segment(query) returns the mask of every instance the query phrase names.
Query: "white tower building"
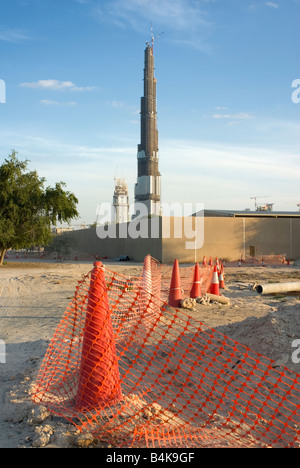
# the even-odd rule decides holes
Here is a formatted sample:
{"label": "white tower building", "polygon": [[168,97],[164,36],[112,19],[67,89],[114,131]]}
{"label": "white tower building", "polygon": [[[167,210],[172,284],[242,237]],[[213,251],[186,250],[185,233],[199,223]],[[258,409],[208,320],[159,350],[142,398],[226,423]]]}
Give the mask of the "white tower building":
{"label": "white tower building", "polygon": [[125,179],[115,178],[115,188],[113,197],[112,218],[112,222],[117,224],[127,222],[129,221],[129,201],[128,188]]}

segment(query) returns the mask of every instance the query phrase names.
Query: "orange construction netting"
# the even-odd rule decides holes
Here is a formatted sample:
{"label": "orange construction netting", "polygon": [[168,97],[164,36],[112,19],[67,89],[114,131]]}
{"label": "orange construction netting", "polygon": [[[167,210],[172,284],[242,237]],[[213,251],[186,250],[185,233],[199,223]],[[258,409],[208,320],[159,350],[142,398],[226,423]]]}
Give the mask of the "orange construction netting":
{"label": "orange construction netting", "polygon": [[47,406],[53,413],[66,419],[82,431],[92,432],[94,437],[115,447],[235,447],[300,447],[300,376],[285,368],[273,369],[273,362],[196,320],[185,310],[168,306],[165,291],[166,269],[148,256],[145,260],[141,277],[128,278],[107,269],[99,262],[94,264],[94,269],[78,282],[73,300],[67,308],[55,332],[40,369],[32,397],[34,402]]}
{"label": "orange construction netting", "polygon": [[270,265],[280,265],[285,264],[287,263],[286,258],[286,254],[279,254],[277,255],[264,255],[253,257],[254,256],[249,256],[243,257],[242,255],[242,263],[256,265],[263,265],[261,264]]}

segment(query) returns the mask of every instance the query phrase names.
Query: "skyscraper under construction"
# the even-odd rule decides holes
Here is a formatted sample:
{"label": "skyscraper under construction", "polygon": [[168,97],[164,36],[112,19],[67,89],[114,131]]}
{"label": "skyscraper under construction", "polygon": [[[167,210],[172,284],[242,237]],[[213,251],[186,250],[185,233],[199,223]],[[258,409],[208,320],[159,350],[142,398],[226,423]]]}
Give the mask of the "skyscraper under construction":
{"label": "skyscraper under construction", "polygon": [[159,161],[156,97],[156,87],[157,81],[154,75],[154,58],[153,49],[154,39],[153,35],[151,44],[147,43],[145,51],[144,84],[144,95],[141,99],[141,139],[138,148],[137,160],[138,164],[138,173],[137,182],[135,185],[135,203],[141,203],[145,205],[149,215],[161,215],[161,187],[160,174],[158,165]]}

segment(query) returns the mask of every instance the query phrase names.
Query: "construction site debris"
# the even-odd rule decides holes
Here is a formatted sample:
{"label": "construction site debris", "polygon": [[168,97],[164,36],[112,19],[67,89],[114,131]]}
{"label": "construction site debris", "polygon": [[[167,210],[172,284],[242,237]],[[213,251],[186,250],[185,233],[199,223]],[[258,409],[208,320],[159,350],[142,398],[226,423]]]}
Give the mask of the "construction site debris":
{"label": "construction site debris", "polygon": [[205,305],[209,305],[210,303],[210,298],[205,295],[204,296],[198,297],[196,300],[197,303],[200,304]]}
{"label": "construction site debris", "polygon": [[53,435],[54,431],[53,427],[50,425],[46,425],[44,426],[37,426],[35,429],[35,434],[33,438],[32,446],[35,448],[40,448],[44,447],[49,444],[52,435]]}
{"label": "construction site debris", "polygon": [[129,256],[125,255],[121,255],[121,256],[113,258],[114,261],[130,261],[130,260]]}
{"label": "construction site debris", "polygon": [[230,299],[225,297],[226,296],[220,296],[209,293],[207,293],[201,297],[198,297],[196,300],[197,303],[200,304],[204,305],[208,305],[213,302],[217,302],[222,304],[229,305],[230,303]]}
{"label": "construction site debris", "polygon": [[256,286],[256,291],[260,294],[268,294],[281,293],[296,292],[300,292],[300,282],[289,282],[287,283],[270,283],[259,285]]}
{"label": "construction site debris", "polygon": [[192,298],[186,298],[182,300],[181,301],[181,307],[183,308],[192,310],[195,309],[196,305],[196,299]]}
{"label": "construction site debris", "polygon": [[240,289],[244,289],[255,290],[257,286],[257,283],[247,283],[237,282],[236,284],[238,285]]}
{"label": "construction site debris", "polygon": [[206,297],[210,299],[210,301],[218,302],[219,303],[229,305],[230,303],[230,299],[225,297],[226,296],[219,295],[215,295],[207,292]]}

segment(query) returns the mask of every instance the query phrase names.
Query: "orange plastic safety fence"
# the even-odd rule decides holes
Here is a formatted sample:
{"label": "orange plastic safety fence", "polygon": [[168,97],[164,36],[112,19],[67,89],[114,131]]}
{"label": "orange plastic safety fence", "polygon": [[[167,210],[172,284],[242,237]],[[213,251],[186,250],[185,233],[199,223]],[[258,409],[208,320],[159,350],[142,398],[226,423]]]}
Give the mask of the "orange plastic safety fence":
{"label": "orange plastic safety fence", "polygon": [[152,270],[145,264],[141,278],[127,278],[98,265],[78,283],[74,297],[57,328],[46,354],[37,378],[33,399],[36,403],[46,405],[54,414],[64,417],[81,430],[92,432],[98,439],[118,447],[298,447],[300,442],[300,376],[283,367],[280,371],[273,368],[273,362],[199,322],[182,309],[171,308],[159,298],[160,264],[151,261]]}
{"label": "orange plastic safety fence", "polygon": [[281,265],[286,263],[286,254],[279,254],[277,255],[263,255],[258,257],[248,256],[242,259],[242,263],[257,265],[263,265],[261,264],[270,265]]}

